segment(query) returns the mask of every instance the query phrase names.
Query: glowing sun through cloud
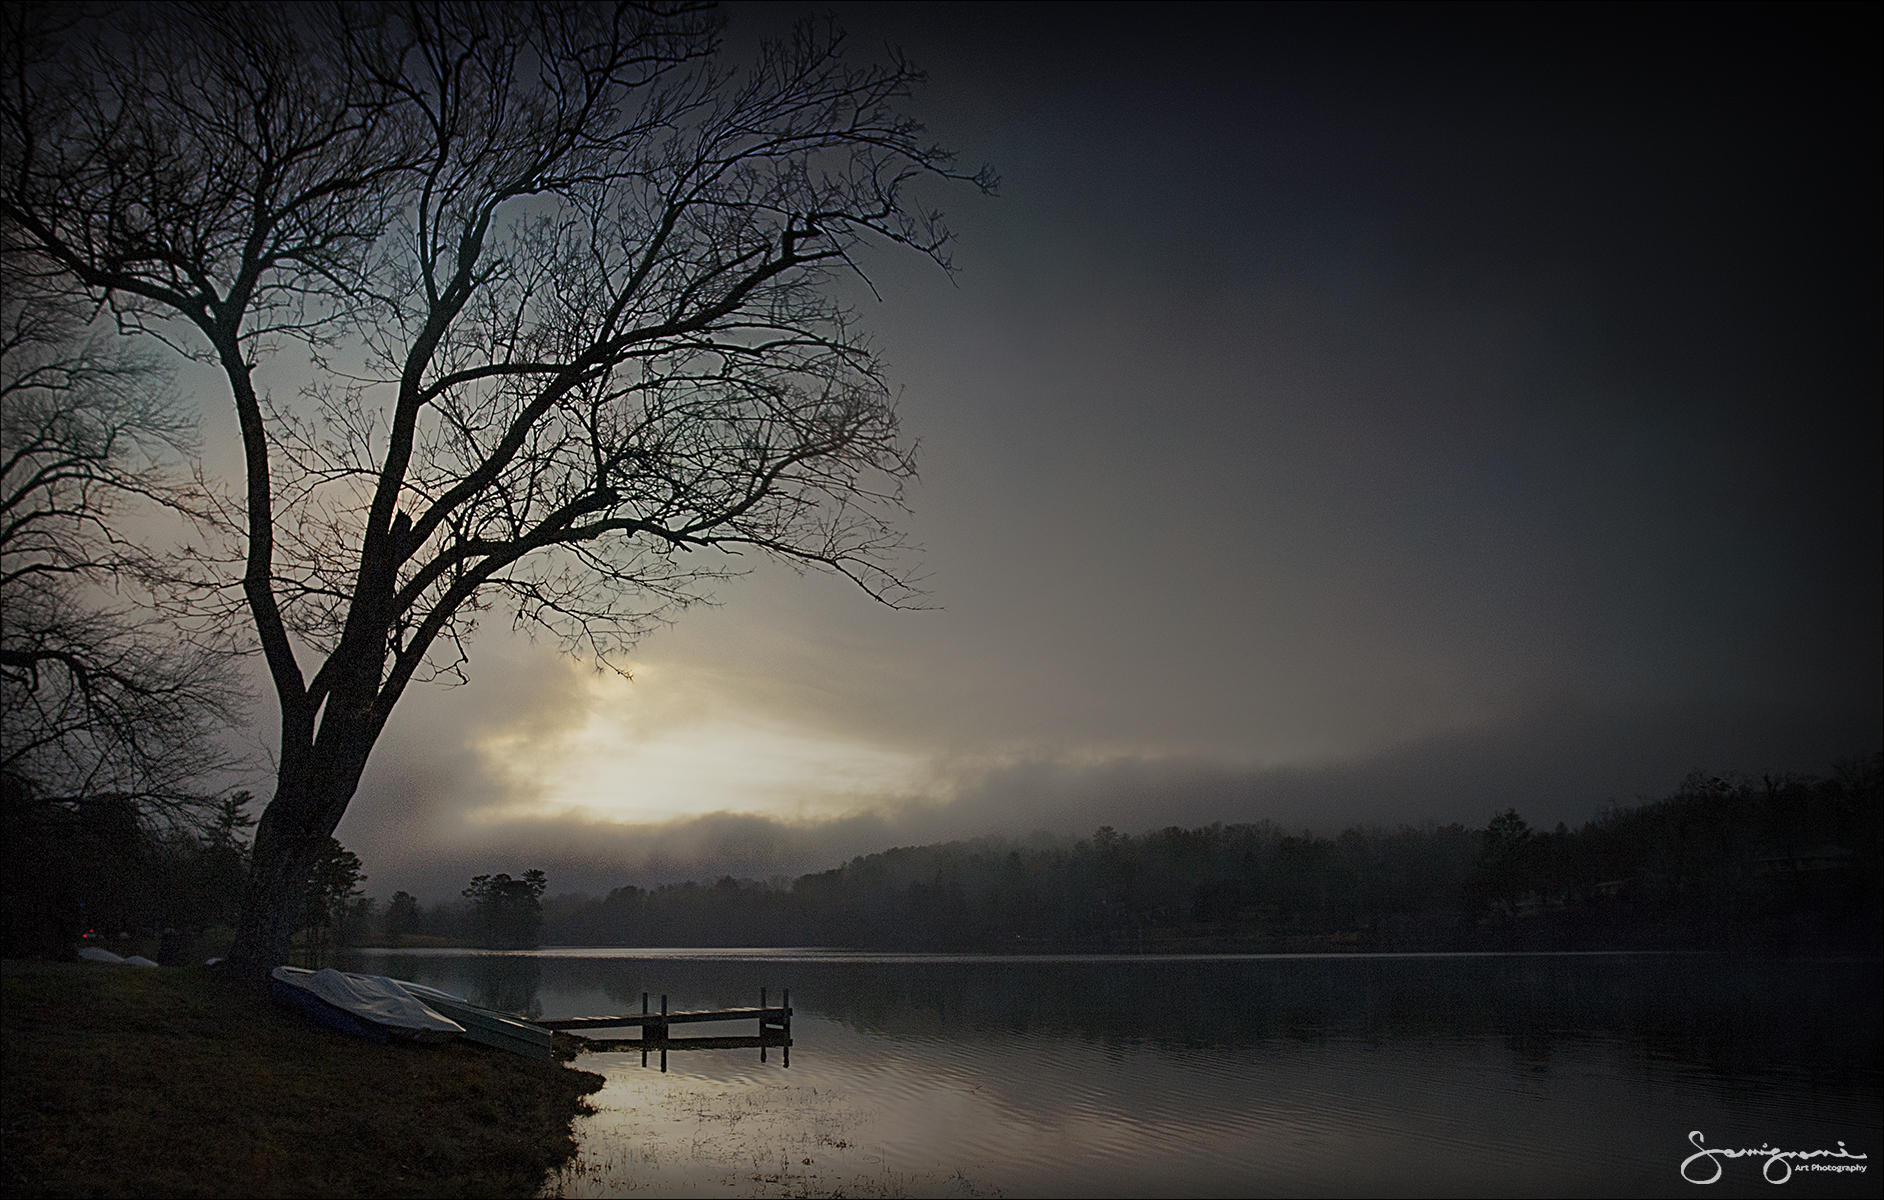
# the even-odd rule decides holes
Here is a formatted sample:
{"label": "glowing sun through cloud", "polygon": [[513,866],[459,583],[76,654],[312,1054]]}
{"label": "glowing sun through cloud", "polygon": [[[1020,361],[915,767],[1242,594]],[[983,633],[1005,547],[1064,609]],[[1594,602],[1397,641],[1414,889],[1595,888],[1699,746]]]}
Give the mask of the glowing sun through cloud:
{"label": "glowing sun through cloud", "polygon": [[658,822],[713,813],[748,813],[786,820],[817,820],[850,813],[917,790],[926,777],[924,758],[839,737],[752,710],[723,693],[728,681],[707,676],[689,677],[640,664],[632,682],[610,675],[590,675],[572,702],[588,711],[567,713],[554,728],[525,718],[476,738],[471,745],[485,770],[508,781],[507,800],[468,812],[467,822],[478,825],[570,819],[631,824]]}

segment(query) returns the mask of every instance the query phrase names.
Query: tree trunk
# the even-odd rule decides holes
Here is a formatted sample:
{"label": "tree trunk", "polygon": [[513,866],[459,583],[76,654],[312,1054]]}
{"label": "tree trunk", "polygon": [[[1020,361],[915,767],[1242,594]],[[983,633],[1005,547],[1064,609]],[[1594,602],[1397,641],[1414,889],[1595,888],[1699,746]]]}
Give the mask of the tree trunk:
{"label": "tree trunk", "polygon": [[[310,765],[291,767],[285,760],[278,776],[276,793],[259,820],[230,959],[237,971],[263,985],[274,967],[288,962],[291,938],[303,909],[311,875],[357,786],[359,770],[339,772],[317,771]],[[335,775],[349,781],[336,785]]]}

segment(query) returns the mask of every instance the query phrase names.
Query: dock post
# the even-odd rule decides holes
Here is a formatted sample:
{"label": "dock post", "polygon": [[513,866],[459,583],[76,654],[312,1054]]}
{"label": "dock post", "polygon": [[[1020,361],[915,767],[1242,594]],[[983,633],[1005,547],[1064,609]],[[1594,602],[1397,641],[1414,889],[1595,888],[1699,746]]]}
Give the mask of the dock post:
{"label": "dock post", "polygon": [[660,1027],[661,1046],[660,1059],[660,1069],[664,1074],[667,1070],[668,1045],[668,1024],[666,1019],[668,1012],[668,998],[666,994],[661,995],[661,1013],[662,1019]]}
{"label": "dock post", "polygon": [[758,1020],[758,1030],[760,1045],[760,1060],[763,1065],[767,1060],[766,1047],[764,1042],[767,1026],[766,1008],[767,994],[767,989],[762,986]]}
{"label": "dock post", "polygon": [[[641,1050],[641,1066],[645,1067],[647,1063],[647,1023],[644,1018],[640,1032]],[[649,1010],[649,995],[645,990],[642,994],[642,1017],[646,1017]]]}
{"label": "dock post", "polygon": [[784,1068],[789,1068],[789,1060],[791,1041],[791,1010],[790,989],[785,988],[782,995],[784,1042],[782,1053],[782,1064]]}

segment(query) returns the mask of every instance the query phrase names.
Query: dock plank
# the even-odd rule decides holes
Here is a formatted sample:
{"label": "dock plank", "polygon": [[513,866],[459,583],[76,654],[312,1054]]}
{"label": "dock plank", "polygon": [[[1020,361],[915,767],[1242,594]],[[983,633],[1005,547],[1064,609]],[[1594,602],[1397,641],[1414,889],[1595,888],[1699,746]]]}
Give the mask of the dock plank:
{"label": "dock plank", "polygon": [[581,1037],[583,1050],[606,1052],[649,1050],[669,1050],[767,1048],[788,1048],[793,1044],[792,1040],[784,1037],[781,1033],[762,1037],[749,1035],[739,1036],[698,1036],[674,1038],[603,1038]]}

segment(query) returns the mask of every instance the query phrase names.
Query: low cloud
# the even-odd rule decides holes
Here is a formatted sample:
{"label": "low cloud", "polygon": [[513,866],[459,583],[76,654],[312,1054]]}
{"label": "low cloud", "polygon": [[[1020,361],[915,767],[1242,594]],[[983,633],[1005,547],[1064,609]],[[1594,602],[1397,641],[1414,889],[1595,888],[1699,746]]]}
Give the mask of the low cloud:
{"label": "low cloud", "polygon": [[1560,702],[1497,725],[1414,742],[1366,757],[1318,766],[1262,767],[1174,757],[1007,757],[998,762],[957,762],[938,765],[931,794],[884,797],[844,815],[807,819],[752,813],[716,812],[659,823],[526,817],[466,826],[464,797],[446,807],[418,798],[442,780],[410,778],[415,804],[395,822],[383,824],[364,813],[347,841],[363,854],[375,895],[402,888],[429,900],[453,897],[474,873],[546,869],[554,891],[599,894],[626,884],[649,887],[691,879],[796,877],[894,846],[980,837],[1085,836],[1104,824],[1132,834],[1161,826],[1264,821],[1328,834],[1349,826],[1461,822],[1475,827],[1506,808],[1515,808],[1535,825],[1578,824],[1615,805],[1666,795],[1688,771],[1822,773],[1841,757],[1875,752],[1876,720],[1807,711],[1727,706],[1613,714]]}

